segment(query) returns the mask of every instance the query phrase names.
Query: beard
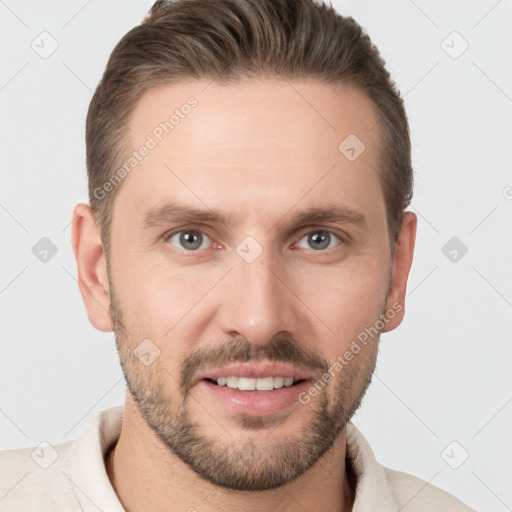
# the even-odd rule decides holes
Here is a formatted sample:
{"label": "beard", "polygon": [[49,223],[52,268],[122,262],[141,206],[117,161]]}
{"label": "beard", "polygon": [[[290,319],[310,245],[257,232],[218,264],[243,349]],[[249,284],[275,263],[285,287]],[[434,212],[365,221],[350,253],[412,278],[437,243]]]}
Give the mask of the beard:
{"label": "beard", "polygon": [[[237,419],[244,432],[254,431],[259,437],[232,436],[228,443],[222,442],[218,436],[209,436],[202,431],[202,424],[192,418],[191,405],[197,404],[206,411],[204,417],[220,423],[194,396],[194,377],[200,371],[210,367],[218,367],[234,362],[265,361],[290,363],[306,370],[315,377],[313,382],[321,382],[321,376],[328,372],[329,362],[304,347],[290,337],[274,337],[264,346],[253,345],[244,338],[232,338],[218,346],[191,351],[182,362],[179,378],[172,375],[159,357],[149,366],[144,366],[133,354],[141,339],[129,333],[121,310],[115,302],[112,283],[110,283],[111,299],[110,310],[120,362],[129,391],[142,417],[167,449],[180,459],[202,478],[214,485],[237,491],[263,491],[280,487],[302,475],[323,457],[335,443],[358,408],[369,385],[375,368],[378,340],[378,335],[347,365],[306,405],[298,402],[297,407],[305,407],[302,416],[308,416],[299,434],[272,442],[270,435],[278,429],[282,419],[274,417],[240,415]],[[174,385],[179,391],[172,396],[169,390]]]}

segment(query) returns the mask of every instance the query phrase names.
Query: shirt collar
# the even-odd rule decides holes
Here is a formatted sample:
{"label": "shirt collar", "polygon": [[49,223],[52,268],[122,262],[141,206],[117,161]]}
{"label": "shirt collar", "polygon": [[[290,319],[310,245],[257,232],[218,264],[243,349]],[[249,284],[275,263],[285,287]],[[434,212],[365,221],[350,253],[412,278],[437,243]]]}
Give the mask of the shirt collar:
{"label": "shirt collar", "polygon": [[346,452],[356,476],[357,480],[356,493],[353,509],[353,512],[360,512],[372,510],[379,510],[379,512],[397,512],[399,508],[389,483],[384,467],[378,463],[369,444],[359,430],[352,423],[348,423],[346,431],[347,445]]}
{"label": "shirt collar", "polygon": [[125,512],[110,481],[105,466],[104,457],[111,445],[118,440],[121,432],[124,408],[119,406],[102,411],[93,418],[82,433],[73,443],[70,450],[68,465],[68,470],[75,494],[83,512],[98,512],[98,510],[107,512]]}

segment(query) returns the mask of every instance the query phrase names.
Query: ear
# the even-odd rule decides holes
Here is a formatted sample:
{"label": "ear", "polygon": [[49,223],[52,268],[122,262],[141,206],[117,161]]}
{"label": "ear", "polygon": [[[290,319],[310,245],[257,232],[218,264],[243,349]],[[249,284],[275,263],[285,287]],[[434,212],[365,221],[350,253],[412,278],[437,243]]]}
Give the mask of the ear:
{"label": "ear", "polygon": [[73,210],[72,231],[72,244],[77,264],[78,278],[80,292],[88,314],[89,321],[100,331],[109,332],[113,331],[112,323],[109,310],[110,302],[109,287],[106,266],[106,257],[101,240],[100,233],[90,206],[85,204],[77,204]]}
{"label": "ear", "polygon": [[393,330],[402,322],[405,312],[405,300],[407,281],[412,262],[416,235],[417,222],[417,218],[415,214],[411,212],[405,212],[401,227],[395,247],[394,256],[392,264],[392,275],[386,303],[386,311],[392,309],[396,313],[394,317],[387,322],[381,332],[387,332]]}

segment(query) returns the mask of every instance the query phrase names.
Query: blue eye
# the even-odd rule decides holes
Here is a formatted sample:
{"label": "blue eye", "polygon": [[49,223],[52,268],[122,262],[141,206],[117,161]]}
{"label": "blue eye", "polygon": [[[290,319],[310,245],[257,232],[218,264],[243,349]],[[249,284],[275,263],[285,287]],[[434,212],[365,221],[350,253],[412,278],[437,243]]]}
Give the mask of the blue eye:
{"label": "blue eye", "polygon": [[171,235],[168,239],[171,244],[181,249],[184,249],[188,251],[194,251],[206,248],[210,240],[208,236],[196,230],[190,230],[188,231],[181,231]]}
{"label": "blue eye", "polygon": [[[306,235],[302,238],[298,245],[299,247],[308,249],[311,248],[314,250],[321,250],[328,249],[334,247],[339,244],[341,240],[338,236],[331,233],[327,231],[313,231]],[[302,245],[304,239],[309,246],[309,247]]]}

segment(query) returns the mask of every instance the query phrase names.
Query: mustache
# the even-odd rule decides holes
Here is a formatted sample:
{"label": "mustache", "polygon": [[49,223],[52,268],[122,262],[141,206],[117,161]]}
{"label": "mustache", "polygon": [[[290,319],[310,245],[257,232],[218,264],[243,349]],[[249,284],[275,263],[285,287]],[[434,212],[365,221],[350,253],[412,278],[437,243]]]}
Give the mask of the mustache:
{"label": "mustache", "polygon": [[220,346],[195,350],[185,358],[180,375],[180,388],[185,396],[192,386],[194,375],[200,370],[205,370],[209,368],[226,366],[231,363],[244,363],[252,361],[266,361],[292,364],[313,374],[321,375],[327,372],[329,367],[329,362],[316,353],[304,347],[291,337],[276,336],[264,345],[253,345],[246,339],[242,337],[233,338]]}

